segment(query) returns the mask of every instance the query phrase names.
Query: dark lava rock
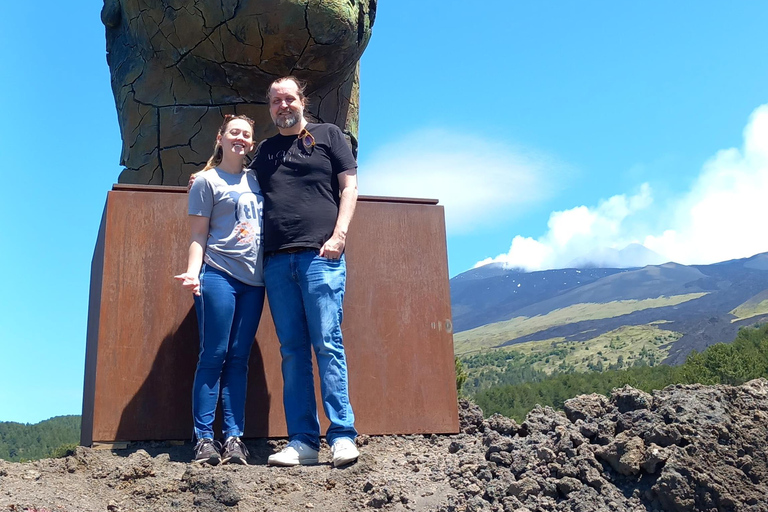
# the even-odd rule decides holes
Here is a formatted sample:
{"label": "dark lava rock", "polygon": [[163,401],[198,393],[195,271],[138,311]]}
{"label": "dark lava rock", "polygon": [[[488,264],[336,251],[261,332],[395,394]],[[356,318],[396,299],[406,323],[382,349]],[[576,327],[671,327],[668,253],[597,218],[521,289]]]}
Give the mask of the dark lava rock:
{"label": "dark lava rock", "polygon": [[459,408],[459,418],[461,431],[468,434],[473,434],[483,427],[484,419],[482,410],[474,402],[464,399],[460,399],[458,404]]}
{"label": "dark lava rock", "polygon": [[487,423],[489,428],[503,435],[513,435],[517,433],[519,429],[518,424],[512,419],[498,414],[494,414],[488,418]]}
{"label": "dark lava rock", "polygon": [[[597,394],[580,396],[565,402],[564,414],[547,407],[533,409],[519,428],[502,428],[503,420],[495,414],[479,426],[476,419],[462,424],[483,433],[486,460],[495,466],[494,478],[480,480],[489,511],[615,511],[638,512],[656,511],[697,512],[735,511],[768,512],[768,380],[759,379],[737,387],[729,386],[676,385],[650,394],[627,386],[614,390],[609,398]],[[500,496],[499,489],[506,485],[506,496]],[[456,511],[469,503],[456,502]]]}
{"label": "dark lava rock", "polygon": [[649,409],[652,402],[652,395],[626,385],[620,389],[614,389],[611,395],[610,402],[615,405],[619,412],[624,413],[641,409]]}

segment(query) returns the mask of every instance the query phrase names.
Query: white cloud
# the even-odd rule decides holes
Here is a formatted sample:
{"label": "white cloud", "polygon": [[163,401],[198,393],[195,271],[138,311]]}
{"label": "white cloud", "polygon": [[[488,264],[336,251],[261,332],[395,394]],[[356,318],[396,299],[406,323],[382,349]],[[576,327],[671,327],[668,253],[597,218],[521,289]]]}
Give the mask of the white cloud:
{"label": "white cloud", "polygon": [[562,167],[549,157],[519,148],[510,148],[507,143],[496,138],[483,138],[441,130],[427,130],[411,134],[396,143],[380,148],[360,165],[359,184],[360,194],[402,197],[414,197],[438,199],[445,208],[446,226],[449,234],[461,233],[492,223],[501,216],[508,218],[516,215],[527,207],[552,195],[559,180],[552,178]]}
{"label": "white cloud", "polygon": [[761,252],[768,251],[768,236],[766,232],[766,205],[768,201],[768,105],[763,105],[754,111],[744,132],[744,146],[741,150],[733,148],[721,151],[706,163],[691,189],[672,210],[669,227],[662,234],[646,236],[644,244],[649,248],[682,263],[708,263],[749,256]]}
{"label": "white cloud", "polygon": [[624,195],[616,195],[594,207],[579,206],[566,211],[554,212],[550,215],[547,234],[537,239],[518,236],[514,238],[509,252],[480,262],[476,266],[499,261],[510,267],[516,267],[532,270],[567,267],[575,260],[582,258],[598,249],[609,247],[617,250],[638,240],[623,236],[622,228],[626,219],[630,216],[645,209],[652,203],[651,190],[647,184],[643,184],[635,195],[628,197]]}
{"label": "white cloud", "polygon": [[[768,250],[765,205],[768,201],[768,104],[754,110],[744,131],[744,148],[722,150],[706,163],[689,191],[663,207],[648,208],[652,202],[652,189],[645,183],[633,196],[616,195],[594,207],[580,206],[550,215],[547,232],[537,239],[515,236],[508,253],[481,261],[476,266],[499,261],[508,266],[533,270],[563,267],[574,261],[596,260],[608,249],[618,250],[638,241],[667,260],[688,264],[702,264],[749,256]],[[660,230],[652,231],[646,226],[661,226]]]}

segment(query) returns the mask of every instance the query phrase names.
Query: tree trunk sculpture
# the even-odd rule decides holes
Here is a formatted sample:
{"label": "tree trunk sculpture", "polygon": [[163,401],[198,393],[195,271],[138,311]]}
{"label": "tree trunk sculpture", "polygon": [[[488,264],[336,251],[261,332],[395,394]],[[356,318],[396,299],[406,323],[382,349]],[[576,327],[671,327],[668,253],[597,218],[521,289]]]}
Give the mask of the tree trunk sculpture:
{"label": "tree trunk sculpture", "polygon": [[105,0],[101,16],[106,27],[107,55],[123,144],[119,182],[164,185],[185,185],[190,174],[200,169],[211,154],[215,135],[224,114],[246,114],[256,121],[254,139],[258,141],[277,132],[270,118],[265,96],[267,87],[275,78],[291,74],[307,81],[308,112],[318,121],[335,123],[343,129],[356,151],[359,95],[359,60],[369,40],[378,0]]}

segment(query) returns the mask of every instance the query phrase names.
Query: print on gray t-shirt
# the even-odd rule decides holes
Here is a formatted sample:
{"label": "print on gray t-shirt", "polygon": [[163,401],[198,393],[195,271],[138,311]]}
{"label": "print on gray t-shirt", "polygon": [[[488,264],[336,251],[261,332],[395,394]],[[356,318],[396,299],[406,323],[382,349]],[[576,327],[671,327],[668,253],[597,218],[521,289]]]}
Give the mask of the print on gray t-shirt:
{"label": "print on gray t-shirt", "polygon": [[248,170],[235,175],[214,168],[201,173],[196,178],[190,190],[188,211],[189,215],[209,217],[209,234],[205,250],[204,262],[249,285],[263,286],[262,256],[263,252],[263,196],[253,171]]}

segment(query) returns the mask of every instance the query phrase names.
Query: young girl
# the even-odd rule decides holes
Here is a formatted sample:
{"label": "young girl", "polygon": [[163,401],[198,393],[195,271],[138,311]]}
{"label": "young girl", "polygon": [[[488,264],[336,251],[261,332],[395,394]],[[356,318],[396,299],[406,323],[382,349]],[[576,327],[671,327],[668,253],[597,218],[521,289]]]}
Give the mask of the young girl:
{"label": "young girl", "polygon": [[[195,462],[214,464],[221,462],[245,463],[249,453],[240,439],[243,434],[248,361],[263,307],[264,289],[262,270],[262,222],[263,196],[253,172],[244,167],[245,155],[253,149],[253,121],[247,117],[226,115],[218,133],[213,154],[190,188],[188,209],[191,232],[187,271],[174,277],[194,295],[200,335],[200,353],[193,386],[193,414],[195,439]],[[219,394],[222,402],[224,445],[214,441],[213,425]]]}

